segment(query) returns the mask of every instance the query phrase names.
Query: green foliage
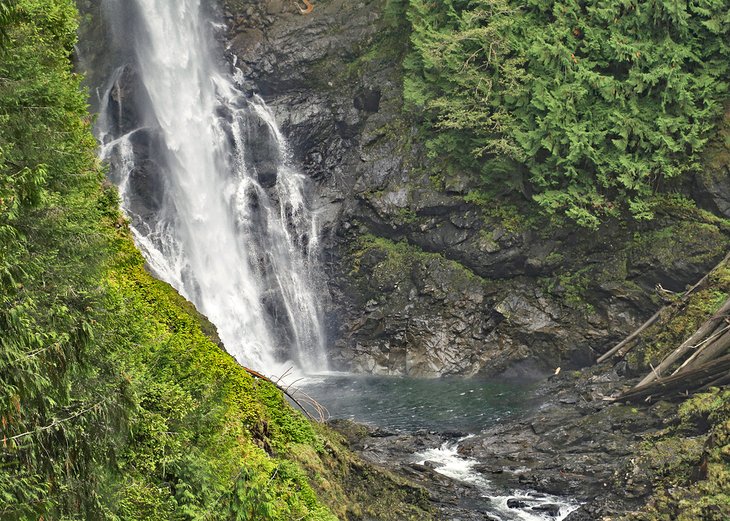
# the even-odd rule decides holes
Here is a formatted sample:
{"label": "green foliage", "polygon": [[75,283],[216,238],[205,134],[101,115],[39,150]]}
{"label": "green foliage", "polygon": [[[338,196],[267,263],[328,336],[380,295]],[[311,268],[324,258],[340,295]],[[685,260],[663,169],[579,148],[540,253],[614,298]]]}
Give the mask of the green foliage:
{"label": "green foliage", "polygon": [[717,389],[710,392],[696,395],[684,402],[679,408],[678,413],[682,427],[686,430],[692,430],[697,428],[697,426],[718,425],[719,426],[730,418],[730,390],[726,389],[723,390]]}
{"label": "green foliage", "polygon": [[15,21],[15,0],[0,0],[0,47],[6,43],[7,35],[7,29]]}
{"label": "green foliage", "polygon": [[[7,2],[1,3],[0,22],[7,32],[7,49],[0,56],[0,420],[0,519],[109,519],[124,520],[243,519],[242,500],[256,503],[247,516],[259,520],[333,520],[332,516],[315,495],[303,470],[287,461],[290,445],[304,443],[321,448],[322,442],[307,419],[293,411],[273,385],[255,380],[209,338],[215,329],[169,286],[150,277],[119,212],[116,190],[103,182],[80,78],[71,72],[70,57],[76,37],[76,10],[72,0],[18,0],[12,17],[5,17]],[[252,492],[241,492],[242,483],[257,483]]]}
{"label": "green foliage", "polygon": [[319,446],[321,442],[309,422],[289,407],[278,390],[270,384],[255,380],[203,333],[204,320],[169,285],[153,279],[144,269],[144,262],[123,227],[116,240],[117,255],[110,271],[108,308],[111,312],[109,334],[126,355],[120,359],[133,391],[135,404],[129,425],[130,438],[117,460],[124,480],[117,488],[112,502],[123,506],[118,513],[121,519],[254,519],[278,521],[296,518],[314,520],[332,518],[314,494],[302,470],[287,468],[290,446],[301,443]]}
{"label": "green foliage", "polygon": [[71,0],[18,0],[10,16],[7,3],[3,3],[2,20],[7,37],[7,50],[0,54],[0,270],[0,434],[2,441],[0,484],[0,515],[3,519],[36,518],[41,511],[59,519],[74,513],[90,518],[101,516],[104,471],[99,464],[113,455],[119,443],[125,415],[126,387],[96,337],[103,292],[98,285],[102,275],[102,253],[108,244],[108,235],[97,225],[101,218],[97,204],[100,177],[94,152],[95,144],[89,131],[85,97],[68,61],[75,39],[75,8]]}
{"label": "green foliage", "polygon": [[697,168],[697,156],[705,144],[728,93],[730,46],[730,6],[726,0],[702,0],[686,3],[670,2],[532,1],[495,0],[410,0],[408,15],[412,28],[412,52],[406,61],[405,98],[411,108],[422,113],[433,132],[428,147],[432,155],[450,157],[470,169],[480,171],[490,187],[503,187],[529,193],[547,213],[561,212],[583,226],[596,228],[604,218],[628,212],[637,220],[653,218],[656,203],[650,196],[666,182]]}
{"label": "green foliage", "polygon": [[273,518],[273,502],[274,498],[269,487],[270,483],[261,479],[261,475],[244,468],[239,478],[236,483],[231,507],[235,521],[247,521],[268,520]]}

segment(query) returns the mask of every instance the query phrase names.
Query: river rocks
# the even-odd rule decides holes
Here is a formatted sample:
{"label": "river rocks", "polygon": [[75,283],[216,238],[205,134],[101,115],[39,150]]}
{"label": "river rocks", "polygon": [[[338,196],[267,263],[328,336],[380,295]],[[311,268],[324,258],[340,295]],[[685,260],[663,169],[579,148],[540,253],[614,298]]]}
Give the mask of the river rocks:
{"label": "river rocks", "polygon": [[550,503],[544,504],[531,507],[531,510],[538,512],[544,513],[551,517],[559,517],[561,509],[559,505]]}
{"label": "river rocks", "polygon": [[[648,409],[640,409],[606,401],[607,397],[616,393],[621,387],[620,378],[612,372],[601,374],[601,369],[584,375],[570,375],[546,385],[540,393],[547,400],[536,412],[518,422],[499,425],[463,442],[460,447],[464,455],[489,463],[489,468],[501,467],[502,473],[490,472],[490,480],[506,487],[524,487],[556,495],[568,495],[584,502],[602,501],[616,492],[613,487],[623,481],[621,492],[624,508],[648,492],[646,485],[631,469],[632,465],[630,459],[638,450],[644,436],[663,427],[671,406],[661,402]],[[580,398],[575,402],[563,399],[576,393]],[[624,480],[626,472],[631,473],[634,479]]]}
{"label": "river rocks", "polygon": [[528,505],[527,504],[526,502],[515,498],[511,498],[507,500],[507,505],[508,507],[513,509],[520,508],[524,508]]}
{"label": "river rocks", "polygon": [[[641,505],[651,490],[650,479],[635,459],[647,436],[666,427],[673,414],[674,406],[661,402],[647,408],[638,408],[606,400],[626,387],[624,381],[613,369],[593,368],[582,372],[563,373],[542,383],[533,397],[534,408],[522,415],[509,417],[477,434],[467,437],[451,437],[432,432],[380,432],[348,422],[337,422],[334,427],[344,434],[350,447],[369,461],[401,473],[429,490],[432,500],[444,513],[445,519],[484,519],[478,516],[494,515],[499,497],[503,507],[549,518],[564,514],[568,504],[577,509],[565,519],[576,521],[619,518],[622,513]],[[474,477],[465,482],[439,474],[440,466],[427,462],[414,463],[414,454],[457,443],[459,456],[478,462],[470,467],[481,475],[492,499],[474,496]]]}

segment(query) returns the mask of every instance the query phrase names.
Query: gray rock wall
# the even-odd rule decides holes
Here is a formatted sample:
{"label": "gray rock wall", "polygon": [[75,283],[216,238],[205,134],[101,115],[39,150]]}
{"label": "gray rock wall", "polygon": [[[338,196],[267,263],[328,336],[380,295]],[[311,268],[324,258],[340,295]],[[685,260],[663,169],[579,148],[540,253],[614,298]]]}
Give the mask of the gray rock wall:
{"label": "gray rock wall", "polygon": [[[273,107],[303,169],[316,185],[315,205],[324,222],[324,267],[332,290],[328,321],[332,358],[341,368],[376,373],[433,376],[448,374],[540,373],[559,367],[584,366],[646,318],[663,302],[656,286],[676,292],[698,279],[728,248],[728,222],[681,205],[669,205],[653,222],[640,225],[614,223],[595,233],[532,216],[528,201],[518,202],[514,212],[513,199],[467,202],[476,182],[472,176],[427,159],[417,125],[402,111],[401,62],[407,50],[407,28],[399,2],[391,0],[316,0],[313,14],[300,15],[296,2],[287,0],[226,0],[224,9],[230,49],[254,89]],[[698,192],[713,210],[725,212],[729,188],[725,179],[726,160],[698,181]]]}

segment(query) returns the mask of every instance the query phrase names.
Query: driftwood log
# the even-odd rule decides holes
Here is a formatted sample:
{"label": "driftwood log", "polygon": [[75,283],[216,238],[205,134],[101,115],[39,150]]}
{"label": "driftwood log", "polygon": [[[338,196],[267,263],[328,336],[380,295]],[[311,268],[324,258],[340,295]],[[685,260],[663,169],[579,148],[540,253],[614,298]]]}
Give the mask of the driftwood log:
{"label": "driftwood log", "polygon": [[682,365],[672,374],[678,374],[683,371],[685,367],[690,367],[709,362],[726,352],[730,346],[730,328],[726,327],[713,336],[711,341],[707,342],[696,350]]}
{"label": "driftwood log", "polygon": [[630,351],[633,342],[640,337],[641,333],[658,321],[663,316],[673,312],[686,304],[691,296],[698,290],[704,288],[709,281],[710,274],[730,260],[730,252],[717,265],[693,286],[686,291],[680,299],[660,309],[648,320],[632,333],[600,357],[598,358],[597,363],[601,363],[610,359],[616,356],[623,357]]}
{"label": "driftwood log", "polygon": [[[633,401],[677,398],[715,386],[722,386],[730,384],[730,298],[727,298],[721,307],[675,349],[662,359],[656,367],[651,366],[651,371],[632,389],[619,396],[618,401]],[[680,300],[660,310],[648,321],[599,359],[599,362],[627,352],[631,343],[643,333],[663,315],[667,313],[666,319],[671,319],[675,312],[686,305],[691,295],[700,288],[706,287],[712,273],[730,260],[730,253],[717,266],[684,294]],[[672,307],[676,308],[669,314],[666,310]],[[673,368],[673,373],[666,375]]]}
{"label": "driftwood log", "polygon": [[693,334],[671,353],[639,383],[639,386],[647,384],[657,379],[663,374],[673,365],[693,350],[702,349],[713,342],[708,340],[727,331],[725,322],[730,312],[730,299],[728,299],[722,307]]}
{"label": "driftwood log", "polygon": [[698,366],[689,367],[674,375],[660,378],[648,384],[638,386],[618,396],[617,401],[651,401],[665,398],[682,397],[694,392],[702,391],[714,386],[718,387],[730,384],[730,355],[726,355],[720,358],[712,360]]}

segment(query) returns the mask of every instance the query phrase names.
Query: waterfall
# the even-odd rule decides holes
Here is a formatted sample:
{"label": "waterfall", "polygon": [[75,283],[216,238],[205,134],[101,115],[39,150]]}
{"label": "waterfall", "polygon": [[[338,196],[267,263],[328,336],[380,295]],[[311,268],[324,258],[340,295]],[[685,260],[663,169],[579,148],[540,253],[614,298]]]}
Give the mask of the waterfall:
{"label": "waterfall", "polygon": [[215,324],[226,349],[242,364],[270,374],[279,374],[291,365],[306,373],[326,371],[321,303],[317,293],[317,219],[307,206],[307,179],[294,167],[288,147],[263,99],[245,92],[240,72],[226,62],[214,44],[213,27],[199,0],[104,0],[103,11],[113,34],[109,34],[110,75],[98,89],[99,114],[97,129],[102,157],[110,163],[110,178],[119,188],[124,212],[129,217],[134,238],[154,274],[173,286]]}

